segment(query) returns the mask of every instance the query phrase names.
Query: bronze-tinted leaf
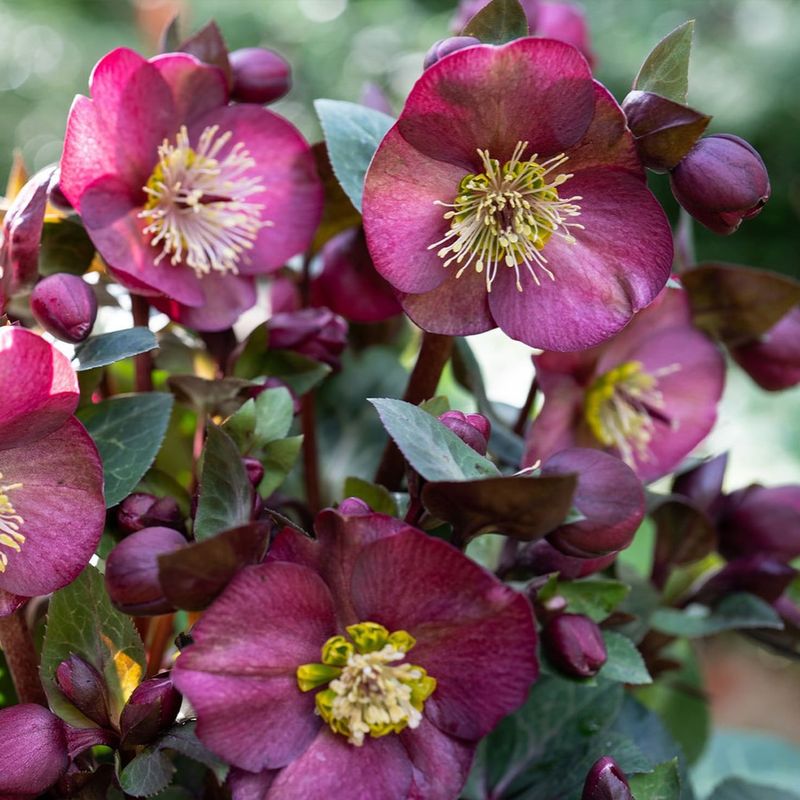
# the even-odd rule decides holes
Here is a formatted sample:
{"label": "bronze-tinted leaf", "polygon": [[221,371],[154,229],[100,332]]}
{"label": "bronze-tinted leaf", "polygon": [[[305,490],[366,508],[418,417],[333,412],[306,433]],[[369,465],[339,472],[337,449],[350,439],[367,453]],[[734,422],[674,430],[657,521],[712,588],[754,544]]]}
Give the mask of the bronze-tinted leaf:
{"label": "bronze-tinted leaf", "polygon": [[182,42],[178,49],[183,52],[189,53],[206,63],[220,68],[223,71],[230,87],[232,83],[232,72],[228,57],[228,49],[218,25],[212,20],[196,33]]}
{"label": "bronze-tinted leaf", "polygon": [[474,16],[468,22],[460,33],[461,36],[472,36],[484,43],[498,45],[529,35],[529,27],[525,12],[518,0],[492,0]]}

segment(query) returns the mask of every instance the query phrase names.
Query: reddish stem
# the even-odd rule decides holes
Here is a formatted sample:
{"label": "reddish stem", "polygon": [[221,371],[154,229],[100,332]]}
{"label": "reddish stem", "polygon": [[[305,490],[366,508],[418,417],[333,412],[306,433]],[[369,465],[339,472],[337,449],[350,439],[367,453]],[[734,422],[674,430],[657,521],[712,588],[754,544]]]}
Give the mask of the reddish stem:
{"label": "reddish stem", "polygon": [[532,380],[528,394],[524,403],[520,410],[516,421],[512,429],[514,433],[521,436],[524,434],[526,426],[538,392],[538,383],[535,375]]}
{"label": "reddish stem", "polygon": [[301,415],[301,420],[303,435],[302,447],[303,451],[304,476],[307,504],[312,514],[316,514],[322,508],[319,475],[318,452],[316,434],[316,420],[314,392],[310,391],[302,398]]}
{"label": "reddish stem", "polygon": [[[153,390],[152,374],[153,364],[151,352],[146,352],[135,356],[135,386],[137,392],[149,392]],[[134,327],[139,326],[149,328],[149,315],[150,307],[147,298],[138,295],[130,294]]]}
{"label": "reddish stem", "polygon": [[0,618],[0,644],[13,680],[19,703],[35,703],[47,707],[47,699],[39,675],[39,661],[30,630],[25,620],[23,608],[10,615]]}

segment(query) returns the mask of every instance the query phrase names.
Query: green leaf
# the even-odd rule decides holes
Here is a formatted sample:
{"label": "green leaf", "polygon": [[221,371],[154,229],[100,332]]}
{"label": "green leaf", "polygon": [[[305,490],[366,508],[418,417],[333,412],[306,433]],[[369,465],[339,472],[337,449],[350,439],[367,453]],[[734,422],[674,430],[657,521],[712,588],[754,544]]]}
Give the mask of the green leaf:
{"label": "green leaf", "polygon": [[153,462],[164,438],[174,399],[167,393],[151,392],[145,394],[121,395],[79,409],[77,415],[97,445],[104,469],[106,506],[111,507],[117,504],[132,491]]}
{"label": "green leaf", "polygon": [[252,514],[254,492],[238,450],[231,438],[219,426],[209,423],[206,442],[203,454],[203,464],[199,488],[199,497],[193,532],[197,540],[207,539],[220,532],[247,524]]}
{"label": "green leaf", "polygon": [[87,271],[95,255],[95,248],[84,227],[73,219],[61,219],[53,222],[48,221],[43,224],[41,244],[39,255],[39,275],[46,276],[64,272],[76,275],[82,275]]}
{"label": "green leaf", "polygon": [[618,605],[624,601],[630,591],[630,586],[620,581],[609,579],[588,579],[588,580],[560,582],[556,593],[564,597],[567,601],[569,612],[586,616],[598,623],[603,621]]}
{"label": "green leaf", "polygon": [[493,0],[473,16],[461,31],[460,36],[472,36],[484,43],[497,45],[529,36],[529,26],[525,13],[519,0]]}
{"label": "green leaf", "polygon": [[709,800],[800,800],[800,795],[766,785],[747,782],[741,779],[736,778],[726,780],[715,789]]}
{"label": "green leaf", "polygon": [[91,337],[76,348],[74,359],[77,363],[74,368],[79,371],[92,369],[110,364],[135,355],[150,351],[158,347],[155,335],[145,326],[132,328]]}
{"label": "green leaf", "polygon": [[450,403],[446,395],[439,395],[419,403],[419,408],[425,411],[432,416],[436,418],[450,410]]}
{"label": "green leaf", "polygon": [[228,765],[214,755],[201,743],[196,734],[196,721],[190,721],[176,724],[162,736],[158,743],[159,747],[172,749],[210,768],[220,783],[224,782],[229,770]]}
{"label": "green leaf", "polygon": [[395,120],[386,114],[355,103],[325,99],[317,99],[314,104],[322,126],[332,168],[339,182],[357,210],[361,211],[364,180],[369,164],[380,142]]}
{"label": "green leaf", "polygon": [[783,624],[779,616],[771,606],[756,596],[745,593],[736,593],[727,596],[713,609],[695,603],[684,610],[669,608],[662,608],[655,612],[651,620],[652,627],[663,633],[691,638],[706,636],[729,630],[760,628],[783,629]]}
{"label": "green leaf", "polygon": [[291,426],[293,418],[293,402],[289,391],[281,387],[264,390],[255,398],[249,400],[222,425],[223,429],[237,445],[241,454],[258,456],[265,445],[286,436]]}
{"label": "green leaf", "polygon": [[175,771],[175,767],[170,757],[156,746],[150,746],[138,753],[119,773],[119,783],[124,792],[135,797],[148,797],[165,789],[171,782]]}
{"label": "green leaf", "polygon": [[356,497],[367,503],[373,511],[392,516],[397,516],[397,504],[393,495],[384,486],[367,481],[360,478],[351,476],[345,480],[343,498]]}
{"label": "green leaf", "polygon": [[401,400],[368,398],[378,412],[384,426],[410,464],[428,481],[458,481],[490,476],[498,476],[499,472],[492,462],[479,454],[436,419],[416,406]]}
{"label": "green leaf", "polygon": [[650,684],[652,680],[640,652],[631,640],[624,635],[611,631],[603,631],[603,637],[606,645],[608,657],[598,676],[608,680],[637,685]]}
{"label": "green leaf", "polygon": [[629,776],[629,786],[636,800],[679,800],[681,796],[681,784],[677,758],[657,765],[653,771]]}
{"label": "green leaf", "polygon": [[133,690],[143,677],[146,664],[144,648],[131,618],[118,611],[112,606],[105,588],[103,576],[93,566],[87,566],[74,582],[53,594],[49,606],[41,662],[42,681],[52,710],[67,722],[78,727],[97,727],[75,708],[55,686],[55,671],[60,663],[74,653],[96,668],[104,678],[108,687],[112,720],[116,718]]}
{"label": "green leaf", "polygon": [[303,436],[299,435],[271,442],[265,446],[261,460],[265,470],[264,478],[258,488],[261,495],[267,497],[273,493],[284,481],[298,459],[303,441]]}
{"label": "green leaf", "polygon": [[694,25],[694,21],[690,20],[679,26],[658,43],[645,60],[634,81],[632,89],[651,92],[678,103],[686,104],[688,95],[688,71]]}

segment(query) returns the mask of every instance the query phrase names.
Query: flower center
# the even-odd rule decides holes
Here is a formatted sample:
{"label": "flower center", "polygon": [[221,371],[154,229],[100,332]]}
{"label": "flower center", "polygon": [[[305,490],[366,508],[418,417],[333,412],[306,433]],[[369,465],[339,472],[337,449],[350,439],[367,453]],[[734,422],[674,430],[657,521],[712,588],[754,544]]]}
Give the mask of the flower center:
{"label": "flower center", "polygon": [[185,263],[201,277],[214,271],[238,273],[237,266],[245,251],[251,250],[261,228],[273,224],[262,218],[263,204],[251,202],[247,198],[265,190],[258,178],[246,174],[257,164],[242,143],[235,144],[224,157],[219,157],[220,152],[232,137],[231,131],[218,135],[218,126],[207,127],[200,136],[196,150],[190,147],[187,129],[182,125],[174,146],[166,139],[158,149],[159,160],[143,189],[149,196],[139,216],[147,222],[144,233],[151,235],[150,244],[160,250],[156,264],[169,255],[171,264]]}
{"label": "flower center", "polygon": [[664,414],[665,403],[662,392],[658,388],[659,379],[680,369],[680,365],[674,364],[649,373],[644,370],[641,362],[631,361],[621,364],[598,377],[589,389],[584,402],[584,416],[594,436],[603,445],[616,448],[625,462],[631,467],[635,466],[635,458],[645,462],[651,459],[649,445],[655,431],[655,422],[660,421],[672,427],[677,425]]}
{"label": "flower center", "polygon": [[518,142],[511,159],[502,165],[485,150],[477,150],[485,169],[482,173],[464,175],[453,203],[434,202],[448,209],[443,218],[450,221],[450,228],[445,236],[427,249],[439,248],[436,254],[444,260],[444,267],[456,264],[458,278],[471,266],[479,273],[485,274],[486,288],[489,293],[501,265],[514,270],[517,291],[522,291],[521,270],[526,269],[536,285],[540,284],[537,267],[553,280],[554,276],[542,251],[553,234],[572,244],[576,242],[570,228],[584,229],[582,225],[567,220],[580,215],[579,196],[560,199],[557,188],[574,175],[557,171],[569,159],[563,153],[539,163],[537,154],[526,160],[521,159],[529,143]]}
{"label": "flower center", "polygon": [[408,727],[414,729],[420,724],[424,703],[436,687],[436,681],[421,667],[407,663],[397,664],[415,644],[415,639],[404,630],[391,633],[384,627],[374,622],[363,622],[346,628],[352,642],[343,636],[333,636],[322,646],[322,663],[302,664],[297,670],[297,680],[301,691],[310,691],[325,684],[329,686],[316,694],[316,710],[334,732],[347,736],[348,742],[361,747],[367,734],[376,738],[393,732],[398,733]]}
{"label": "flower center", "polygon": [[0,573],[5,572],[8,562],[9,554],[3,548],[12,552],[20,552],[26,537],[19,531],[25,520],[17,513],[8,496],[11,491],[22,488],[23,483],[2,484],[3,475],[0,471]]}

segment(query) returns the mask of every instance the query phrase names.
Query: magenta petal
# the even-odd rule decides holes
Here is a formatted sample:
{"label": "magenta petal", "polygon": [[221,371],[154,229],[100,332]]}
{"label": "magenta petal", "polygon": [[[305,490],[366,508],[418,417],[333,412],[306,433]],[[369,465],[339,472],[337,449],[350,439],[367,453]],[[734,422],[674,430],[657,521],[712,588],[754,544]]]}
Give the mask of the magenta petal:
{"label": "magenta petal", "polygon": [[0,617],[8,616],[17,610],[26,602],[28,598],[23,596],[13,594],[0,589]]}
{"label": "magenta petal", "polygon": [[476,745],[447,735],[423,717],[422,721],[417,729],[404,731],[400,737],[411,760],[413,771],[413,783],[407,800],[451,800],[458,795],[466,780],[473,758]]}
{"label": "magenta petal", "polygon": [[[426,702],[424,715],[445,733],[473,741],[488,733],[501,718],[521,705],[538,673],[535,627],[532,610],[525,596],[509,588],[447,543],[413,529],[378,541],[363,550],[352,573],[352,592],[357,619],[376,621],[391,630],[404,629],[418,640],[408,659],[424,668],[438,681],[435,692]],[[399,590],[412,574],[415,586],[425,587],[425,592]]]}
{"label": "magenta petal", "polygon": [[267,800],[298,800],[302,798],[324,798],[342,796],[344,789],[347,800],[407,800],[412,780],[411,762],[397,736],[391,735],[375,739],[367,739],[362,747],[356,747],[348,743],[346,738],[323,727],[306,751],[277,775],[266,796]]}
{"label": "magenta petal", "polygon": [[321,723],[314,711],[314,692],[302,693],[297,685],[296,670],[301,664],[319,662],[322,644],[335,633],[331,594],[316,573],[296,564],[270,562],[241,571],[193,629],[194,643],[181,654],[172,673],[175,686],[189,699],[198,716],[198,736],[209,748],[234,765],[252,772],[284,766],[298,758],[307,749]]}
{"label": "magenta petal", "polygon": [[49,434],[65,423],[77,406],[79,395],[77,377],[67,358],[40,336],[16,326],[0,327],[0,450],[25,444]]}
{"label": "magenta petal", "polygon": [[[464,167],[432,159],[419,152],[405,140],[396,126],[388,132],[379,146],[365,178],[363,202],[363,223],[370,254],[376,269],[390,284],[400,291],[417,293],[430,291],[443,283],[447,277],[442,258],[437,255],[437,247],[429,248],[441,240],[450,226],[444,218],[445,209],[435,202],[451,203],[457,194],[460,181],[467,171]],[[413,250],[413,259],[409,254]]]}
{"label": "magenta petal", "polygon": [[268,110],[254,105],[243,104],[219,108],[192,122],[189,132],[194,143],[207,126],[218,125],[222,132],[231,131],[233,135],[229,144],[221,150],[218,158],[223,158],[237,142],[242,142],[256,163],[252,172],[262,178],[263,191],[248,197],[249,202],[264,204],[263,216],[272,224],[261,229],[252,251],[238,264],[240,275],[251,275],[271,272],[284,265],[287,260],[308,248],[321,217],[323,200],[322,185],[317,174],[315,161],[308,144],[299,132],[288,121]]}
{"label": "magenta petal", "polygon": [[88,563],[97,545],[105,523],[102,464],[92,439],[76,419],[70,418],[61,428],[41,439],[17,448],[0,452],[0,470],[3,474],[3,484],[21,483],[22,487],[10,490],[8,496],[17,514],[25,521],[19,524],[19,532],[26,537],[19,553],[0,544],[9,561],[6,570],[0,574],[0,587],[6,591],[27,596],[46,594],[71,582]]}
{"label": "magenta petal", "polygon": [[499,327],[511,337],[535,347],[561,351],[582,349],[602,342],[620,330],[636,312],[650,303],[664,286],[670,274],[672,259],[672,239],[669,224],[661,206],[637,176],[599,167],[578,173],[566,184],[569,193],[582,197],[580,222],[586,229],[575,231],[576,244],[570,244],[558,237],[552,237],[543,250],[554,280],[541,273],[539,286],[527,275],[523,275],[523,292],[516,289],[513,271],[502,266],[489,297],[490,309]]}
{"label": "magenta petal", "polygon": [[[567,149],[581,139],[593,115],[594,97],[590,70],[582,56],[572,47],[553,40],[524,38],[499,47],[480,45],[457,51],[426,70],[411,91],[396,126],[401,135],[416,149],[433,159],[456,164],[471,172],[478,165],[477,148],[488,149],[493,158],[507,162],[518,142],[529,142],[530,152],[547,158]],[[419,180],[428,180],[425,174],[415,176]]]}
{"label": "magenta petal", "polygon": [[165,313],[174,321],[199,331],[217,331],[226,329],[233,325],[242,313],[256,303],[256,288],[252,278],[235,275],[222,275],[218,273],[212,273],[200,279],[200,286],[206,301],[199,307],[187,306],[166,298],[158,298],[152,301],[152,305]]}
{"label": "magenta petal", "polygon": [[277,773],[277,770],[265,770],[259,773],[252,773],[232,767],[225,785],[231,792],[232,800],[265,800],[268,790],[272,784]]}
{"label": "magenta petal", "polygon": [[3,744],[0,750],[0,795],[38,795],[44,792],[64,774],[68,766],[67,745],[62,722],[47,709],[35,704],[22,704],[0,710],[0,740]]}
{"label": "magenta petal", "polygon": [[788,388],[800,382],[800,307],[796,307],[790,311],[758,341],[731,348],[731,355],[759,386],[769,391],[775,391]]}
{"label": "magenta petal", "polygon": [[175,116],[188,125],[197,117],[228,102],[228,88],[224,73],[217,67],[205,64],[189,53],[165,53],[149,61],[159,72],[171,90],[175,106]]}

